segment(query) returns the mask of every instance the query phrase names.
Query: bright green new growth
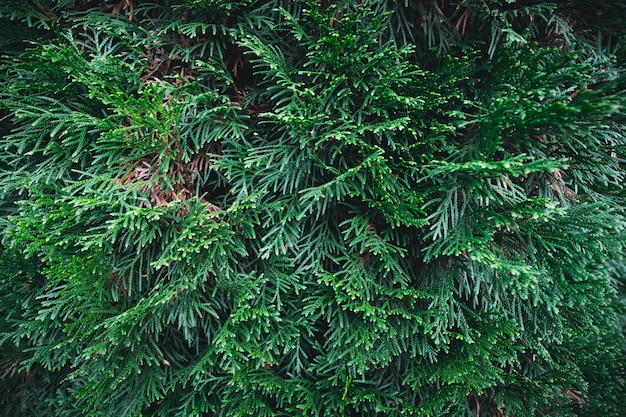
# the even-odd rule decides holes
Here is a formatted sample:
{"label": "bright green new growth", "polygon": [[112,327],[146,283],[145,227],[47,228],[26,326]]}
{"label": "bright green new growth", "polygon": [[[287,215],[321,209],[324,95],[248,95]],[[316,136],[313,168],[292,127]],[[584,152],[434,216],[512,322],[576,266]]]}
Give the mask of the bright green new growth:
{"label": "bright green new growth", "polygon": [[207,0],[113,1],[33,0],[0,6],[0,18],[17,28],[2,40],[0,152],[0,416],[8,416],[542,416],[620,416],[626,383],[622,326],[625,240],[626,79],[624,75],[624,1],[551,2],[502,0],[430,1],[211,1]]}

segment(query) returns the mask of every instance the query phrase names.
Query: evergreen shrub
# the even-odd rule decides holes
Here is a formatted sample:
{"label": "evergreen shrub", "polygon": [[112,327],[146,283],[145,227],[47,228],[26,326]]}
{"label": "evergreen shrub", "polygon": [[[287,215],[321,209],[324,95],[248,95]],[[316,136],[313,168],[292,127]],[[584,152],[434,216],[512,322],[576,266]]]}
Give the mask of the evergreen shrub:
{"label": "evergreen shrub", "polygon": [[5,0],[0,7],[2,61],[0,65],[0,416],[434,416],[621,416],[626,388],[623,330],[626,223],[626,102],[625,1],[464,0],[460,1],[286,0]]}

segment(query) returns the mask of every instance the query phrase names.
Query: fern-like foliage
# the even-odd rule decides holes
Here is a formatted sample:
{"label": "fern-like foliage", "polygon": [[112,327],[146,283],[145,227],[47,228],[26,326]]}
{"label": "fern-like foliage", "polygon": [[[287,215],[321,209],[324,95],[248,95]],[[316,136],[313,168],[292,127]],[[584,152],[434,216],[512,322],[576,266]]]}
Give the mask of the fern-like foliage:
{"label": "fern-like foliage", "polygon": [[5,416],[554,416],[620,416],[625,387],[623,342],[625,222],[626,79],[624,73],[623,2],[585,1],[596,13],[572,2],[523,0],[407,1],[34,0],[0,5],[0,18],[18,28],[2,41],[0,108],[0,415]]}

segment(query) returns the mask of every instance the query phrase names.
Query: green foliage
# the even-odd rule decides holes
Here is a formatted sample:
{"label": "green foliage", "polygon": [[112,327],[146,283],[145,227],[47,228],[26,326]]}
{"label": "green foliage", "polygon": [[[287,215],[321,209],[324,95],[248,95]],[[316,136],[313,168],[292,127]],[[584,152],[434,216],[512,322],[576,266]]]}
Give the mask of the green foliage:
{"label": "green foliage", "polygon": [[2,416],[553,416],[619,416],[626,387],[623,328],[626,224],[625,214],[626,96],[622,2],[589,1],[599,12],[593,16],[569,2],[467,0],[463,2],[299,1],[33,1],[0,6],[0,18],[20,28],[2,44],[0,107],[0,410]]}

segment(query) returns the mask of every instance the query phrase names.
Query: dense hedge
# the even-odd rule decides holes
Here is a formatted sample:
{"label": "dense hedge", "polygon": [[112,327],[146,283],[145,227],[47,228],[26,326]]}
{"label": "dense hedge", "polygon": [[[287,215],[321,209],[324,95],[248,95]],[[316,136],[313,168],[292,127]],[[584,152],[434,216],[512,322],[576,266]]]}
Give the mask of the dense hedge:
{"label": "dense hedge", "polygon": [[625,33],[626,1],[444,0],[371,1],[73,0],[4,0],[1,6],[0,124],[0,416],[516,416],[620,416],[626,384],[622,326],[625,241],[626,114]]}

